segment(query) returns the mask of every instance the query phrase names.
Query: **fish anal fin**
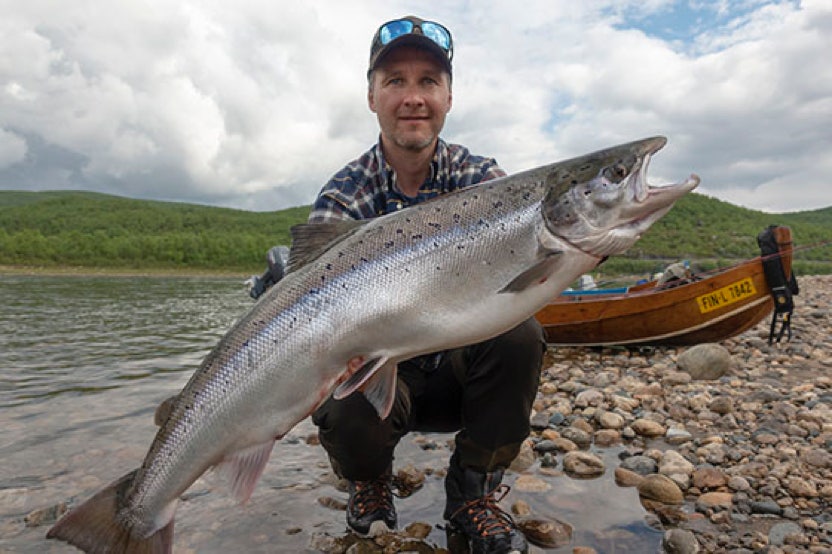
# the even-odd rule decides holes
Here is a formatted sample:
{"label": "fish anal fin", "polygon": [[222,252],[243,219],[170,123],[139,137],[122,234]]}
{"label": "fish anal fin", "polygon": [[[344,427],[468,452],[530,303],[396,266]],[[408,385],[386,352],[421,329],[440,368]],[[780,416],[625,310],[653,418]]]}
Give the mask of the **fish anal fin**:
{"label": "fish anal fin", "polygon": [[550,251],[533,265],[513,279],[509,284],[499,291],[499,293],[514,293],[521,292],[537,284],[544,282],[552,272],[552,267],[556,264],[561,251]]}
{"label": "fish anal fin", "polygon": [[120,501],[132,484],[136,471],[133,471],[113,483],[62,517],[47,533],[47,539],[57,539],[68,543],[86,552],[121,552],[133,554],[168,554],[172,552],[174,523],[173,514],[176,505],[171,506],[169,519],[163,526],[148,537],[142,538],[134,536],[129,528],[125,527],[116,519]]}
{"label": "fish anal fin", "polygon": [[392,408],[397,390],[397,366],[395,363],[387,362],[369,378],[361,388],[364,395],[373,406],[382,420],[386,419],[389,415]]}
{"label": "fish anal fin", "polygon": [[275,440],[274,439],[250,446],[226,456],[218,466],[218,470],[227,477],[232,495],[241,504],[246,502],[250,497],[269,459]]}
{"label": "fish anal fin", "polygon": [[293,226],[290,230],[292,238],[292,244],[289,255],[289,259],[287,272],[295,271],[318,257],[333,245],[351,234],[351,232],[367,223],[365,220],[345,220],[322,223],[306,223]]}
{"label": "fish anal fin", "polygon": [[377,371],[388,361],[388,358],[383,356],[371,358],[363,363],[358,369],[353,371],[353,365],[360,362],[365,359],[361,356],[357,356],[348,361],[347,368],[349,375],[333,392],[333,398],[340,400],[348,396],[363,386],[373,375]]}

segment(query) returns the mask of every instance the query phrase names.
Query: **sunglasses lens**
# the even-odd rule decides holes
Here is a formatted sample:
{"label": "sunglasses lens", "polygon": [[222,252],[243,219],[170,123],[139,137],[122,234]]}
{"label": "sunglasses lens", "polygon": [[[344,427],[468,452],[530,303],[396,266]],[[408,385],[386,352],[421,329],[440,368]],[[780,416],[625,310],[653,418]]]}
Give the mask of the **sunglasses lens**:
{"label": "sunglasses lens", "polygon": [[424,35],[430,39],[442,48],[447,51],[450,49],[451,43],[451,39],[447,30],[441,25],[431,22],[423,22],[421,25],[421,29]]}
{"label": "sunglasses lens", "polygon": [[396,21],[392,21],[383,25],[380,31],[379,36],[381,44],[385,45],[389,43],[400,36],[411,33],[413,31],[414,25],[410,20],[398,20]]}

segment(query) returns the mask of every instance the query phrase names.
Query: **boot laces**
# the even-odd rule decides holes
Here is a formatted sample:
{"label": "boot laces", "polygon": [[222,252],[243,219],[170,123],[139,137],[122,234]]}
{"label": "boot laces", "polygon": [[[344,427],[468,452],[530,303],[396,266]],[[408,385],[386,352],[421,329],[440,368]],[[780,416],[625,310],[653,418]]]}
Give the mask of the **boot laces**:
{"label": "boot laces", "polygon": [[503,534],[510,534],[514,528],[514,522],[510,515],[501,509],[498,504],[508,493],[510,489],[509,485],[502,484],[486,495],[468,502],[459,508],[452,514],[451,519],[464,512],[475,526],[478,532],[483,538]]}
{"label": "boot laces", "polygon": [[389,475],[385,475],[369,481],[354,481],[355,493],[351,499],[352,505],[356,507],[361,514],[370,513],[377,511],[389,511],[393,509],[393,493],[390,487],[391,480]]}

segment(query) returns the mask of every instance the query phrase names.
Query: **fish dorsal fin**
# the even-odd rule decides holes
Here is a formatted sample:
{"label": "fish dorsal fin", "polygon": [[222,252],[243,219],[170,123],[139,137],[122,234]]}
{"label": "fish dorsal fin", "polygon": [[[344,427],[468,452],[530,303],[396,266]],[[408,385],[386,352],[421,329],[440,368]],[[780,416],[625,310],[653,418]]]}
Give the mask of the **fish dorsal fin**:
{"label": "fish dorsal fin", "polygon": [[290,230],[292,238],[292,244],[289,256],[289,262],[287,272],[295,271],[318,257],[333,245],[347,237],[358,228],[366,224],[369,220],[345,220],[322,223],[306,223],[293,226]]}
{"label": "fish dorsal fin", "polygon": [[373,405],[381,419],[385,419],[390,411],[396,391],[396,376],[397,364],[385,356],[371,359],[365,363],[353,374],[336,388],[332,397],[339,401],[360,389],[368,400]]}
{"label": "fish dorsal fin", "polygon": [[521,292],[536,284],[544,282],[548,278],[562,251],[554,250],[545,252],[547,253],[533,265],[521,273],[502,289],[498,293],[514,293]]}

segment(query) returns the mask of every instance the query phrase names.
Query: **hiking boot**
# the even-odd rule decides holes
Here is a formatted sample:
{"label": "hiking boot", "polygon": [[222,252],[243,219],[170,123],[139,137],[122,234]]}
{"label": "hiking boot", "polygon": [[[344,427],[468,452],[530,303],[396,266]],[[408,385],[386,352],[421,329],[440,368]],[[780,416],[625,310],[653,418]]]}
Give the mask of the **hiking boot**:
{"label": "hiking boot", "polygon": [[388,473],[369,481],[349,481],[349,498],[346,513],[348,526],[356,533],[363,536],[373,537],[396,529],[397,517],[393,501],[393,494],[391,488],[391,477]]}
{"label": "hiking boot", "polygon": [[499,507],[498,502],[509,492],[509,486],[500,484],[503,476],[503,470],[485,473],[475,471],[469,468],[461,468],[455,459],[453,455],[445,483],[447,498],[446,508],[444,516],[448,523],[446,530],[448,545],[452,552],[458,551],[474,554],[527,554],[529,545],[522,533],[517,529],[511,516]]}

